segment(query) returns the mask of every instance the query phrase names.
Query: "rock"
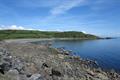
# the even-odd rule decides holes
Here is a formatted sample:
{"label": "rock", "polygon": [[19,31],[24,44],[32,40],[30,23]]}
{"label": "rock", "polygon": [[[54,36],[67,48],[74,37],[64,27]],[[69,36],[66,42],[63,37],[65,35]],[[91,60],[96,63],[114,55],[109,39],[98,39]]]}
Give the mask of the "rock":
{"label": "rock", "polygon": [[47,63],[43,63],[41,68],[44,68],[42,69],[47,68],[49,67]]}
{"label": "rock", "polygon": [[32,75],[31,74],[27,74],[26,77],[30,78]]}
{"label": "rock", "polygon": [[25,75],[19,75],[19,80],[29,80],[27,76]]}
{"label": "rock", "polygon": [[30,75],[34,74],[38,72],[38,70],[35,64],[33,63],[26,63],[26,65],[24,65],[24,71],[26,75]]}
{"label": "rock", "polygon": [[65,56],[62,54],[58,54],[58,56],[60,59],[64,59]]}
{"label": "rock", "polygon": [[11,68],[11,61],[12,63],[11,59],[12,60],[9,52],[6,51],[8,50],[1,48],[0,49],[0,72],[3,74]]}
{"label": "rock", "polygon": [[53,68],[51,72],[53,73],[50,75],[54,76],[53,75],[61,77],[62,75],[60,71],[54,69]]}
{"label": "rock", "polygon": [[44,80],[41,76],[40,74],[34,74],[28,79],[31,80]]}
{"label": "rock", "polygon": [[[0,80],[2,76],[2,80],[120,80],[120,76],[118,73],[111,71],[113,72],[106,72],[101,69],[100,70],[90,65],[95,64],[94,61],[88,59],[86,60],[79,57],[65,54],[67,50],[61,49],[59,49],[59,53],[57,48],[57,50],[44,46],[36,45],[25,43],[26,44],[18,43],[11,43],[7,44],[7,42],[4,47],[4,48],[0,48]],[[10,51],[12,52],[8,52],[7,49]],[[1,44],[0,46],[1,47]]]}
{"label": "rock", "polygon": [[11,70],[10,70],[5,74],[10,77],[14,80],[19,80],[19,72],[15,69]]}
{"label": "rock", "polygon": [[0,69],[0,73],[2,74],[6,74],[5,73],[3,69]]}
{"label": "rock", "polygon": [[14,75],[18,75],[20,73],[15,69],[11,70],[10,69],[7,73],[7,74]]}
{"label": "rock", "polygon": [[17,69],[20,73],[25,65],[24,62],[23,62],[18,58],[14,58],[12,61],[12,68],[15,69]]}
{"label": "rock", "polygon": [[63,48],[57,48],[57,51],[62,54],[66,55],[70,55],[70,53],[71,51],[66,50]]}
{"label": "rock", "polygon": [[94,72],[89,70],[87,73],[92,76],[95,76],[95,73]]}
{"label": "rock", "polygon": [[108,77],[106,75],[99,73],[98,75],[97,73],[97,78],[101,79],[102,80],[108,80]]}
{"label": "rock", "polygon": [[8,63],[4,63],[0,65],[0,72],[3,74],[10,69],[11,65]]}
{"label": "rock", "polygon": [[2,56],[4,54],[0,49],[0,56]]}

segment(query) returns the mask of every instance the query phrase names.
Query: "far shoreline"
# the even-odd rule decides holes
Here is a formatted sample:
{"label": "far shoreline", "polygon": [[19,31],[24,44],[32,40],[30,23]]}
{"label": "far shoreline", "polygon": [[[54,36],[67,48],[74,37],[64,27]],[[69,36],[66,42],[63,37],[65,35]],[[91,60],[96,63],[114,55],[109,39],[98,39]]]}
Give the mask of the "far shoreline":
{"label": "far shoreline", "polygon": [[[30,42],[43,41],[47,41],[60,40],[108,40],[108,38],[102,38],[95,39],[85,38],[21,38],[17,39],[8,39],[2,40],[9,43],[11,42],[15,42],[22,43]],[[110,39],[117,39],[115,38],[109,38]]]}
{"label": "far shoreline", "polygon": [[22,43],[30,42],[43,41],[47,41],[60,40],[96,40],[105,39],[103,38],[96,39],[82,38],[23,38],[19,39],[8,39],[2,40],[9,43],[11,42],[15,42]]}

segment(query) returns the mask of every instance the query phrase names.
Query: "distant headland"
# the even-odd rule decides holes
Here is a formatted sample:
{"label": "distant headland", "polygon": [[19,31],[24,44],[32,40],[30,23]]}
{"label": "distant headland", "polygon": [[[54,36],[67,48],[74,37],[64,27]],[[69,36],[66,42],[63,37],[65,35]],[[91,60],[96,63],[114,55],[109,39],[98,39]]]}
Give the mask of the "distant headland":
{"label": "distant headland", "polygon": [[60,38],[64,39],[62,38],[66,39],[64,38],[71,39],[69,38],[74,39],[100,39],[100,37],[90,34],[82,33],[84,32],[70,31],[63,32],[53,31],[39,31],[35,30],[37,31],[33,30],[0,30],[0,37],[1,41],[3,39],[16,39],[31,38]]}

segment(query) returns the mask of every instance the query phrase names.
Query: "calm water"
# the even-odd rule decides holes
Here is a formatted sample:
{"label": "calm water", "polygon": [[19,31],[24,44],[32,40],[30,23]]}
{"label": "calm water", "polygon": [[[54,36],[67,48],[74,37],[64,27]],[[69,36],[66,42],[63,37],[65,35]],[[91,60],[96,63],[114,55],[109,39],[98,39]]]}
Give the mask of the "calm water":
{"label": "calm water", "polygon": [[74,53],[74,54],[79,56],[83,58],[88,58],[94,60],[96,60],[101,67],[105,69],[114,69],[119,72],[120,72],[120,39],[111,39],[107,40],[57,40],[53,41],[53,47],[63,47],[68,50],[72,50]]}

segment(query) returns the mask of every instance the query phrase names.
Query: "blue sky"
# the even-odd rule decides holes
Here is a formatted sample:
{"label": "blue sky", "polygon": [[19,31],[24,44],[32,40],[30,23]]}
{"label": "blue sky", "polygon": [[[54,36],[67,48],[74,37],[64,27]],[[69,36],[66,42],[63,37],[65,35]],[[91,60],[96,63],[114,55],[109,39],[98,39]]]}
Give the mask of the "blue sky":
{"label": "blue sky", "polygon": [[87,33],[90,33],[101,36],[120,36],[120,0],[0,0],[0,29],[36,29],[40,30],[59,31],[83,31]]}

